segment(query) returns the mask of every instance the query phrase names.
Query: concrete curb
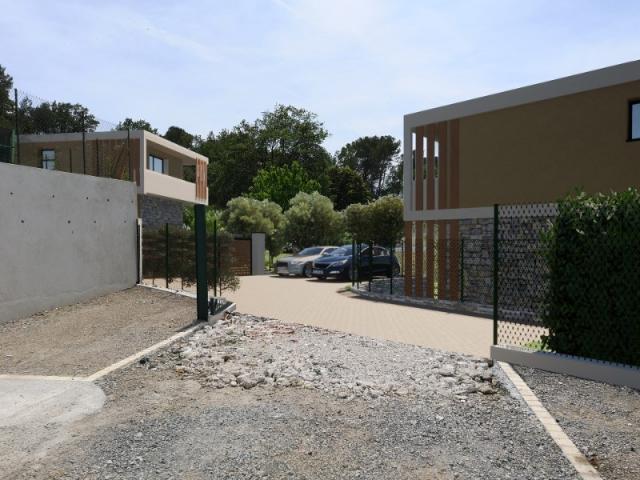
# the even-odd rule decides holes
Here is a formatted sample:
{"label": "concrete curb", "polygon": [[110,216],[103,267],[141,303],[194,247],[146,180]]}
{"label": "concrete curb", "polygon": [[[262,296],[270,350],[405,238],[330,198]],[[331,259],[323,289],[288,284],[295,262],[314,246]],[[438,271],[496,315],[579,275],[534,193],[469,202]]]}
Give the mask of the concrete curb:
{"label": "concrete curb", "polygon": [[516,371],[512,368],[510,364],[502,362],[497,362],[499,367],[523,400],[544,427],[548,434],[559,447],[564,455],[574,467],[583,480],[603,480],[598,472],[588,461],[562,429],[533,392]]}

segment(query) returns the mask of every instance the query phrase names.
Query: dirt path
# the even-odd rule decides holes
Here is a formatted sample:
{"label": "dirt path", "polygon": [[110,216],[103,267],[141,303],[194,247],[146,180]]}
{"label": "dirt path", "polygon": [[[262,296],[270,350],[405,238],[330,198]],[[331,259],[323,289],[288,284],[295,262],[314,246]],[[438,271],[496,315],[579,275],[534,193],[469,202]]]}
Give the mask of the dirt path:
{"label": "dirt path", "polygon": [[83,376],[88,375],[172,335],[192,323],[195,317],[195,300],[142,287],[135,287],[130,289],[104,296],[79,304],[66,306],[0,325],[0,374],[56,375],[61,376]]}

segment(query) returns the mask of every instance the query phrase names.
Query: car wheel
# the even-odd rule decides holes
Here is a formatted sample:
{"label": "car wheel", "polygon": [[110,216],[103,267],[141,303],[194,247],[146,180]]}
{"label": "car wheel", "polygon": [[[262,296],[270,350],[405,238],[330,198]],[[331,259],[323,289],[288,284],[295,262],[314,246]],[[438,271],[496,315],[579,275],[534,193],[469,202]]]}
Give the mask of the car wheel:
{"label": "car wheel", "polygon": [[302,275],[307,278],[311,278],[312,276],[312,268],[310,264],[306,264],[303,268]]}

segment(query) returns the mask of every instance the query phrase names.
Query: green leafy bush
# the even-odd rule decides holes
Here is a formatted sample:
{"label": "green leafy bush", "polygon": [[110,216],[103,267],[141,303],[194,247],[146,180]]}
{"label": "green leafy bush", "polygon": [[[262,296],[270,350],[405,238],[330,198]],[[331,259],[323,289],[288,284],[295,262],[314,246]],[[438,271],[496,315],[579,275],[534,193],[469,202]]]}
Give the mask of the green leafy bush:
{"label": "green leafy bush", "polygon": [[542,339],[545,347],[557,352],[635,365],[640,364],[640,193],[635,189],[617,193],[590,195],[579,193],[568,197],[558,203],[558,215],[544,238],[544,252],[549,268],[548,288],[542,320],[550,333]]}
{"label": "green leafy bush", "polygon": [[343,236],[344,226],[342,215],[334,210],[331,200],[317,192],[309,193],[300,192],[290,200],[291,207],[285,213],[285,239],[299,249],[315,245],[329,245],[339,243]]}

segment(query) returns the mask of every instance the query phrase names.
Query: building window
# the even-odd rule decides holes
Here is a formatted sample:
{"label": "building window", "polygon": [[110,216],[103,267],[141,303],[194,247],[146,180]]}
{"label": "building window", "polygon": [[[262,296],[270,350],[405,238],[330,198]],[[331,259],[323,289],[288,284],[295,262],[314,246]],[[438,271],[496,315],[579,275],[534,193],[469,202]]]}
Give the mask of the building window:
{"label": "building window", "polygon": [[51,149],[42,150],[42,155],[41,159],[42,163],[42,168],[49,170],[55,170],[55,150]]}
{"label": "building window", "polygon": [[640,100],[637,100],[629,103],[629,140],[633,141],[640,140]]}
{"label": "building window", "polygon": [[147,169],[160,173],[167,173],[167,161],[159,157],[153,155],[149,155],[148,160]]}

